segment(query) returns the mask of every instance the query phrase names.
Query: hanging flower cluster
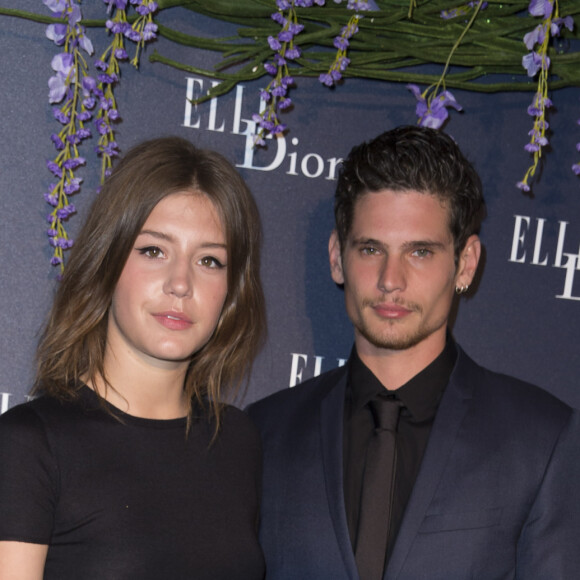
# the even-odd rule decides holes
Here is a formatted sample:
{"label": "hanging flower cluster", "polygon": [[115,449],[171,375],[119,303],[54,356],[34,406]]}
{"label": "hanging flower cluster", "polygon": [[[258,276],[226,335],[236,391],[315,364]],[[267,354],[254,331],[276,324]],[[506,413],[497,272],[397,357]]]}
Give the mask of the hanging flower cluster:
{"label": "hanging flower cluster", "polygon": [[445,90],[441,93],[437,94],[437,87],[432,85],[422,92],[418,86],[414,84],[408,84],[407,87],[413,94],[417,100],[416,109],[416,114],[418,118],[418,125],[435,129],[441,128],[449,115],[448,108],[452,108],[458,111],[462,110],[461,106],[450,91]]}
{"label": "hanging flower cluster", "polygon": [[[337,49],[337,53],[334,61],[331,65],[327,73],[322,73],[319,77],[319,81],[325,85],[330,87],[342,78],[342,74],[350,62],[346,55],[349,44],[349,39],[358,32],[358,22],[362,16],[357,13],[350,18],[348,24],[342,28],[341,35],[334,38],[334,45]],[[366,10],[370,9],[365,2],[364,7],[359,9]],[[349,2],[348,8],[351,8],[351,3]]]}
{"label": "hanging flower cluster", "polygon": [[[443,72],[437,83],[429,86],[422,92],[416,84],[408,84],[407,88],[411,91],[417,100],[416,111],[419,125],[436,129],[440,129],[449,116],[448,107],[459,111],[463,109],[450,91],[445,89],[445,78],[452,57],[467,32],[471,27],[480,10],[484,9],[488,4],[482,0],[476,0],[454,10],[458,11],[450,16],[444,12],[440,13],[443,19],[447,19],[473,11],[470,19],[449,53]],[[440,86],[443,86],[443,91],[439,93]]]}
{"label": "hanging flower cluster", "polygon": [[129,57],[125,47],[125,38],[137,44],[134,58],[130,61],[133,66],[138,67],[139,61],[139,55],[145,43],[156,38],[157,26],[153,21],[152,15],[158,8],[157,3],[151,0],[130,0],[130,4],[134,5],[139,16],[131,25],[127,20],[127,0],[103,0],[106,5],[110,16],[106,23],[106,27],[112,35],[112,41],[95,64],[96,68],[100,71],[97,77],[98,83],[95,92],[99,105],[95,123],[99,136],[96,149],[97,153],[101,158],[101,182],[110,174],[112,166],[112,159],[118,155],[118,147],[114,135],[113,123],[118,122],[120,118],[114,93],[114,87],[119,82],[120,68],[120,61],[126,61]]}
{"label": "hanging flower cluster", "polygon": [[64,50],[53,58],[51,65],[55,75],[49,79],[49,102],[53,104],[62,103],[53,108],[53,115],[62,125],[60,132],[50,135],[57,152],[56,158],[47,162],[47,167],[56,179],[55,183],[50,184],[48,190],[44,195],[45,201],[53,208],[47,217],[49,242],[53,249],[51,264],[63,268],[63,251],[71,247],[73,243],[63,225],[76,210],[69,198],[80,190],[82,179],[74,174],[78,167],[85,164],[85,159],[79,155],[78,146],[92,134],[84,124],[92,118],[91,110],[94,106],[92,95],[96,82],[88,73],[87,63],[82,54],[81,49],[89,54],[93,53],[93,46],[81,24],[81,8],[72,0],[44,0],[44,4],[63,22],[49,25],[45,35]]}
{"label": "hanging flower cluster", "polygon": [[72,246],[73,242],[66,232],[65,223],[76,210],[69,198],[80,190],[82,179],[74,173],[87,160],[79,155],[78,147],[92,134],[87,125],[93,117],[98,136],[96,151],[102,159],[101,182],[110,173],[113,157],[119,155],[112,124],[119,119],[113,88],[119,79],[119,61],[129,59],[123,43],[126,37],[137,44],[136,53],[131,63],[138,67],[139,54],[145,42],[155,38],[157,27],[152,20],[152,14],[158,7],[153,0],[130,0],[139,15],[132,25],[128,23],[126,14],[127,0],[103,0],[111,16],[107,21],[107,28],[113,35],[112,42],[95,64],[98,72],[96,79],[89,75],[87,62],[82,54],[81,49],[90,55],[94,52],[92,44],[81,24],[82,16],[80,6],[73,0],[43,0],[45,5],[63,22],[48,25],[45,35],[64,50],[53,58],[51,65],[55,74],[49,80],[49,103],[61,103],[53,109],[54,116],[62,125],[60,132],[52,135],[51,139],[58,153],[56,158],[47,162],[47,166],[57,181],[50,184],[44,198],[53,208],[47,218],[49,225],[47,232],[53,251],[51,264],[64,270],[64,251]]}
{"label": "hanging flower cluster", "polygon": [[537,90],[527,111],[534,119],[533,127],[529,132],[530,140],[525,146],[525,150],[533,154],[533,162],[526,172],[523,179],[517,183],[517,187],[526,192],[530,191],[529,181],[534,175],[542,155],[542,148],[548,145],[547,132],[549,124],[546,118],[546,111],[552,106],[552,102],[548,96],[548,75],[550,64],[548,49],[550,37],[560,36],[563,26],[572,31],[574,23],[572,17],[560,18],[558,12],[558,0],[531,0],[528,9],[529,13],[533,16],[542,18],[542,23],[537,25],[534,30],[526,34],[523,40],[525,45],[531,52],[522,57],[522,65],[526,70],[529,77],[535,77],[538,73],[538,83]]}
{"label": "hanging flower cluster", "polygon": [[310,7],[315,3],[323,6],[326,0],[276,0],[278,11],[272,14],[271,18],[283,27],[276,37],[268,36],[269,47],[275,52],[273,61],[264,63],[265,70],[274,77],[267,87],[260,91],[261,101],[261,109],[259,114],[254,114],[253,119],[259,128],[253,137],[254,144],[264,146],[266,136],[281,133],[287,128],[279,121],[278,112],[291,106],[292,102],[287,95],[289,86],[294,84],[294,80],[290,75],[287,62],[298,59],[301,54],[300,48],[294,44],[294,37],[302,31],[305,26],[298,24],[295,7]]}

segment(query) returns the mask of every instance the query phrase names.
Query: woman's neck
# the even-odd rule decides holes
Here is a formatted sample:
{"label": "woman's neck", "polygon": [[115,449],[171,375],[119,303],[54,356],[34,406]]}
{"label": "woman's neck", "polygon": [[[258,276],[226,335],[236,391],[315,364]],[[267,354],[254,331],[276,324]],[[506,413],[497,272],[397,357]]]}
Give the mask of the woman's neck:
{"label": "woman's neck", "polygon": [[107,350],[104,363],[106,382],[102,377],[98,377],[94,384],[86,383],[111,404],[124,412],[137,417],[155,419],[172,419],[187,416],[188,404],[183,387],[188,365],[187,361],[171,364],[152,364],[148,361],[135,357],[127,356],[119,357]]}

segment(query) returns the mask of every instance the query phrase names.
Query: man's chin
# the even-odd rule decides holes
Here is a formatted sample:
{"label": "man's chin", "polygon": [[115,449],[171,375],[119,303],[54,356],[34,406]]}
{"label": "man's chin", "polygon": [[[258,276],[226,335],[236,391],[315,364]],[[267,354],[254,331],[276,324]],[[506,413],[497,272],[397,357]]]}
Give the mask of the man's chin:
{"label": "man's chin", "polygon": [[406,350],[415,346],[427,338],[430,333],[414,332],[416,333],[402,332],[392,332],[387,334],[373,333],[368,331],[368,329],[360,329],[359,327],[358,331],[365,339],[369,343],[376,348],[382,349],[399,351]]}

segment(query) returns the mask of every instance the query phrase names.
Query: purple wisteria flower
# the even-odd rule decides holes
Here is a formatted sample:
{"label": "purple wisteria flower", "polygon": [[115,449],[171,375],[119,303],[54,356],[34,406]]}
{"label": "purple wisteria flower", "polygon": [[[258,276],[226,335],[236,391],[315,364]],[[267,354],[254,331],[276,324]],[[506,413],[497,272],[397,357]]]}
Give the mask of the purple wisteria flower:
{"label": "purple wisteria flower", "polygon": [[[342,79],[342,74],[346,69],[350,63],[350,59],[346,56],[348,47],[350,46],[350,40],[359,30],[358,23],[362,16],[357,12],[361,10],[370,10],[371,8],[367,2],[356,2],[348,1],[347,9],[355,10],[357,13],[349,19],[348,24],[342,28],[340,35],[335,37],[333,44],[337,51],[335,58],[328,71],[319,75],[319,82],[330,87],[336,84],[336,82]],[[335,0],[336,3],[340,3],[340,1]]]}
{"label": "purple wisteria flower", "polygon": [[561,32],[562,27],[564,27],[570,31],[573,31],[574,25],[574,21],[571,16],[567,16],[563,18],[554,18],[551,23],[550,32],[553,37],[559,36]]}
{"label": "purple wisteria flower", "polygon": [[550,60],[548,56],[539,54],[533,51],[522,58],[522,65],[527,71],[528,77],[534,77],[539,70],[543,69],[548,70],[550,65]]}
{"label": "purple wisteria flower", "polygon": [[48,25],[46,31],[46,36],[51,40],[58,46],[62,46],[65,41],[67,29],[67,25],[62,23],[57,23]]}
{"label": "purple wisteria flower", "polygon": [[531,32],[527,33],[524,37],[524,43],[528,50],[532,50],[535,44],[543,44],[545,37],[545,27],[539,23]]}
{"label": "purple wisteria flower", "polygon": [[68,6],[68,0],[43,0],[43,4],[49,8],[53,12],[58,14],[62,14]]}
{"label": "purple wisteria flower", "polygon": [[529,13],[533,16],[539,16],[546,20],[552,15],[554,4],[553,0],[531,0],[528,9]]}
{"label": "purple wisteria flower", "polygon": [[295,82],[289,72],[288,63],[298,59],[301,55],[301,50],[294,42],[295,37],[303,31],[304,26],[297,22],[295,7],[307,8],[315,4],[324,5],[324,0],[296,0],[292,3],[286,0],[276,0],[279,11],[272,14],[271,18],[283,28],[277,35],[270,35],[267,40],[270,48],[274,53],[271,61],[264,63],[264,70],[273,77],[266,88],[259,89],[261,101],[264,105],[259,114],[254,114],[253,119],[256,128],[253,137],[254,145],[266,145],[265,137],[282,133],[286,130],[286,125],[281,122],[278,116],[279,111],[286,110],[292,106],[292,101],[288,94],[289,89]]}
{"label": "purple wisteria flower", "polygon": [[516,184],[518,188],[524,191],[530,191],[529,180],[533,177],[540,161],[542,149],[549,144],[547,133],[549,125],[546,119],[546,112],[552,106],[552,102],[548,95],[548,74],[551,62],[548,53],[549,38],[559,36],[564,28],[572,31],[574,23],[571,16],[559,17],[554,0],[531,0],[528,7],[530,15],[541,18],[542,22],[524,36],[523,41],[526,47],[530,52],[522,58],[522,65],[526,70],[529,77],[538,76],[538,87],[531,104],[527,110],[528,114],[534,118],[533,128],[528,132],[530,139],[523,148],[528,152],[533,154],[533,162],[526,172],[524,178]]}
{"label": "purple wisteria flower", "polygon": [[53,109],[54,118],[62,125],[61,131],[50,136],[58,155],[47,163],[47,168],[56,179],[57,183],[51,183],[47,192],[43,194],[45,201],[53,208],[48,217],[49,225],[47,232],[53,253],[50,263],[60,267],[62,272],[64,261],[63,251],[71,247],[74,242],[68,238],[65,228],[65,223],[71,215],[76,212],[74,205],[69,202],[69,197],[79,192],[83,180],[74,173],[80,166],[85,164],[85,159],[78,154],[78,148],[91,134],[84,124],[92,118],[91,105],[94,101],[95,80],[88,75],[85,59],[80,54],[81,49],[90,54],[94,51],[92,44],[81,24],[82,16],[80,6],[73,0],[44,0],[44,4],[53,12],[67,22],[48,25],[45,36],[58,46],[65,47],[64,51],[54,56],[50,65],[55,73],[49,80],[49,103],[63,103]]}
{"label": "purple wisteria flower", "polygon": [[76,80],[75,70],[73,70],[74,58],[70,53],[62,53],[53,57],[51,64],[52,68],[57,74],[49,78],[48,84],[49,88],[49,103],[59,103],[64,97],[70,84]]}
{"label": "purple wisteria flower", "polygon": [[408,84],[407,87],[413,94],[417,100],[416,110],[416,114],[418,118],[418,125],[435,129],[441,128],[449,115],[448,108],[452,108],[458,111],[462,110],[461,106],[457,101],[451,92],[446,90],[439,94],[426,99],[427,90],[424,94],[416,84]]}

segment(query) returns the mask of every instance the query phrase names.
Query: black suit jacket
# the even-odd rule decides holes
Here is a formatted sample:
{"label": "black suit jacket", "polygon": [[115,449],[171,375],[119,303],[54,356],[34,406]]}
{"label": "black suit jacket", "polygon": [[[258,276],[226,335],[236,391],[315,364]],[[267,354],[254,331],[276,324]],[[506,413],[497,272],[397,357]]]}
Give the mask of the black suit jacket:
{"label": "black suit jacket", "polygon": [[[423,461],[385,575],[385,580],[456,580],[479,579],[575,580],[580,577],[580,426],[578,413],[540,388],[481,368],[459,348],[458,358],[438,411]],[[264,449],[264,469],[261,538],[266,557],[268,580],[357,580],[358,575],[347,528],[342,479],[342,446],[343,412],[347,372],[344,366],[249,406],[248,411],[261,430]]]}

